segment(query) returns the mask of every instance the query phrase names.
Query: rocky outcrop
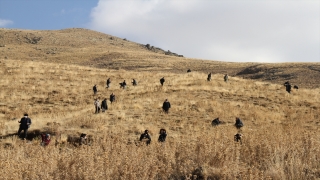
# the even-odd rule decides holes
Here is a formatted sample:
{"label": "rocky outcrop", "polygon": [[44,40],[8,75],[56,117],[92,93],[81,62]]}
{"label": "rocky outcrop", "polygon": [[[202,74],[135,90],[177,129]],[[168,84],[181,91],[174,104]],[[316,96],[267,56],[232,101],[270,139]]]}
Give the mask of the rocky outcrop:
{"label": "rocky outcrop", "polygon": [[183,57],[183,55],[180,55],[176,53],[171,52],[170,50],[166,51],[163,50],[163,49],[156,47],[149,45],[151,44],[146,44],[145,47],[147,49],[150,51],[158,53],[161,53],[166,55],[179,57]]}

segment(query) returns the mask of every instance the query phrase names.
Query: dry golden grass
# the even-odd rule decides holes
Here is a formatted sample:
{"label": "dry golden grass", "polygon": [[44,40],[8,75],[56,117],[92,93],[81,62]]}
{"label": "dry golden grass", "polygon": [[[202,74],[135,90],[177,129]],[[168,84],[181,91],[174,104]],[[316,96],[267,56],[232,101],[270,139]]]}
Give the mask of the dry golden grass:
{"label": "dry golden grass", "polygon": [[[173,73],[162,71],[134,71],[102,69],[73,65],[54,63],[14,60],[7,59],[0,62],[0,100],[0,137],[1,160],[0,179],[191,179],[196,169],[202,168],[201,174],[206,179],[315,179],[320,178],[320,135],[319,131],[320,97],[319,89],[307,89],[301,88],[291,94],[286,93],[283,86],[275,84],[231,77],[228,83],[223,82],[223,74],[213,74],[211,83],[206,81],[206,74],[201,72],[183,73]],[[39,132],[49,132],[53,135],[51,144],[44,148],[40,146],[40,138],[35,138],[31,141],[22,141],[14,135],[18,128],[18,121],[24,112],[28,112],[33,122],[28,135]],[[116,103],[111,105],[108,101],[109,109],[106,113],[94,114],[94,97],[107,98],[113,92],[116,96]],[[67,141],[73,137],[78,137],[81,133],[87,133],[93,137],[92,145],[78,147]],[[239,131],[233,126],[235,117],[240,117],[245,125],[241,131],[244,136],[242,145],[234,142],[232,137]],[[153,138],[150,147],[138,143],[139,134],[148,128]],[[129,83],[133,77],[138,80],[138,86],[134,87],[130,85],[124,91],[117,85],[125,79]],[[159,128],[166,128],[168,133],[167,141],[162,144],[157,142]],[[172,106],[169,114],[161,113],[161,104],[167,97]],[[217,127],[211,127],[211,121],[218,116],[225,123]],[[105,81],[109,76],[112,80],[111,89],[105,89]],[[98,84],[98,95],[93,96],[92,88],[94,84]],[[159,80],[163,75],[166,79],[165,85],[161,88]]]}

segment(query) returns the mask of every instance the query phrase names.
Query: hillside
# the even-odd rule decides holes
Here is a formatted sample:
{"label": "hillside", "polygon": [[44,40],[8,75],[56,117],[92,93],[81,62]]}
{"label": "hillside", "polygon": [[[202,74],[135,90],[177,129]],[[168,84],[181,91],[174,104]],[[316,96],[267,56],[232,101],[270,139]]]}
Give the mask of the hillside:
{"label": "hillside", "polygon": [[[0,88],[0,124],[1,130],[0,179],[82,179],[186,179],[197,174],[197,179],[250,179],[320,179],[319,148],[320,144],[319,123],[320,105],[319,101],[320,97],[319,89],[311,89],[301,88],[288,94],[282,85],[254,80],[248,80],[231,76],[228,83],[223,82],[223,74],[214,74],[211,82],[205,81],[207,74],[202,72],[180,73],[156,70],[135,71],[107,69],[39,61],[5,59],[0,62]],[[28,134],[28,141],[22,141],[15,136],[18,126],[18,121],[24,112],[28,112],[33,122]],[[94,98],[108,98],[112,91],[116,96],[117,102],[111,105],[108,101],[109,108],[106,113],[94,114]],[[52,140],[49,146],[44,148],[39,146],[40,140],[38,136],[42,131],[52,134]],[[147,128],[150,132],[153,141],[149,147],[138,141],[140,135]],[[81,133],[87,133],[92,139],[90,145],[78,146],[75,140]],[[165,128],[169,134],[165,143],[157,143],[159,128]],[[172,106],[168,115],[161,112],[161,105],[167,97]],[[233,126],[235,117],[240,117],[246,125],[239,131]],[[243,134],[243,144],[234,143],[233,136],[238,132]],[[211,126],[211,120],[219,116],[224,123],[216,127]],[[118,83],[126,79],[129,87],[124,90],[119,88]],[[112,80],[111,89],[105,89],[105,81],[109,76]],[[128,84],[133,77],[138,80],[138,86],[134,87]],[[98,87],[98,94],[94,96],[91,89],[95,83]],[[166,81],[162,88],[158,80],[165,75]]]}
{"label": "hillside", "polygon": [[162,71],[178,73],[184,73],[189,68],[194,71],[206,73],[210,72],[223,74],[227,73],[231,75],[248,79],[252,79],[274,83],[282,84],[286,81],[291,81],[292,83],[304,88],[320,88],[320,63],[286,63],[272,64],[250,63],[233,63],[214,61],[196,59],[192,59],[185,57],[178,57],[180,52],[167,52],[170,50],[162,50],[166,47],[154,47],[151,45],[137,43],[126,39],[125,37],[121,38],[85,29],[81,29],[77,28],[60,30],[45,30],[41,31],[31,30],[7,29],[0,29],[0,59],[24,60],[28,60],[43,62],[51,62],[101,68],[104,69],[146,71],[158,72]]}

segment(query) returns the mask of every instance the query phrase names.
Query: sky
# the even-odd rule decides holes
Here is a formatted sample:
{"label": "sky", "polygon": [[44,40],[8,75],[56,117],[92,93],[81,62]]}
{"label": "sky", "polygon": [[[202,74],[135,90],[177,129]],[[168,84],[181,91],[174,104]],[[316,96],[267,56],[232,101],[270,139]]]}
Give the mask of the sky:
{"label": "sky", "polygon": [[320,0],[314,0],[193,0],[0,0],[0,28],[28,29],[39,30],[55,30],[69,28],[85,28],[101,32],[143,44],[148,44],[192,58],[233,62],[320,62]]}

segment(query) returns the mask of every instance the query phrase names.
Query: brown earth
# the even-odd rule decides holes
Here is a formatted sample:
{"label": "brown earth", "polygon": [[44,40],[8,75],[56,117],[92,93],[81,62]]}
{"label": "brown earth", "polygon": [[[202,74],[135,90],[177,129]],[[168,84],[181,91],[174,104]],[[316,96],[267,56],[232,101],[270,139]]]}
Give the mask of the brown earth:
{"label": "brown earth", "polygon": [[119,69],[141,71],[164,71],[178,73],[185,73],[189,68],[193,71],[218,73],[223,74],[228,73],[229,75],[281,84],[287,81],[304,88],[320,88],[320,63],[239,63],[223,62],[215,60],[205,60],[180,57],[174,53],[169,53],[160,48],[149,45],[140,44],[126,39],[113,36],[90,30],[77,28],[58,30],[35,30],[3,29],[0,29],[0,59],[8,59],[27,60],[63,63],[119,70]]}

